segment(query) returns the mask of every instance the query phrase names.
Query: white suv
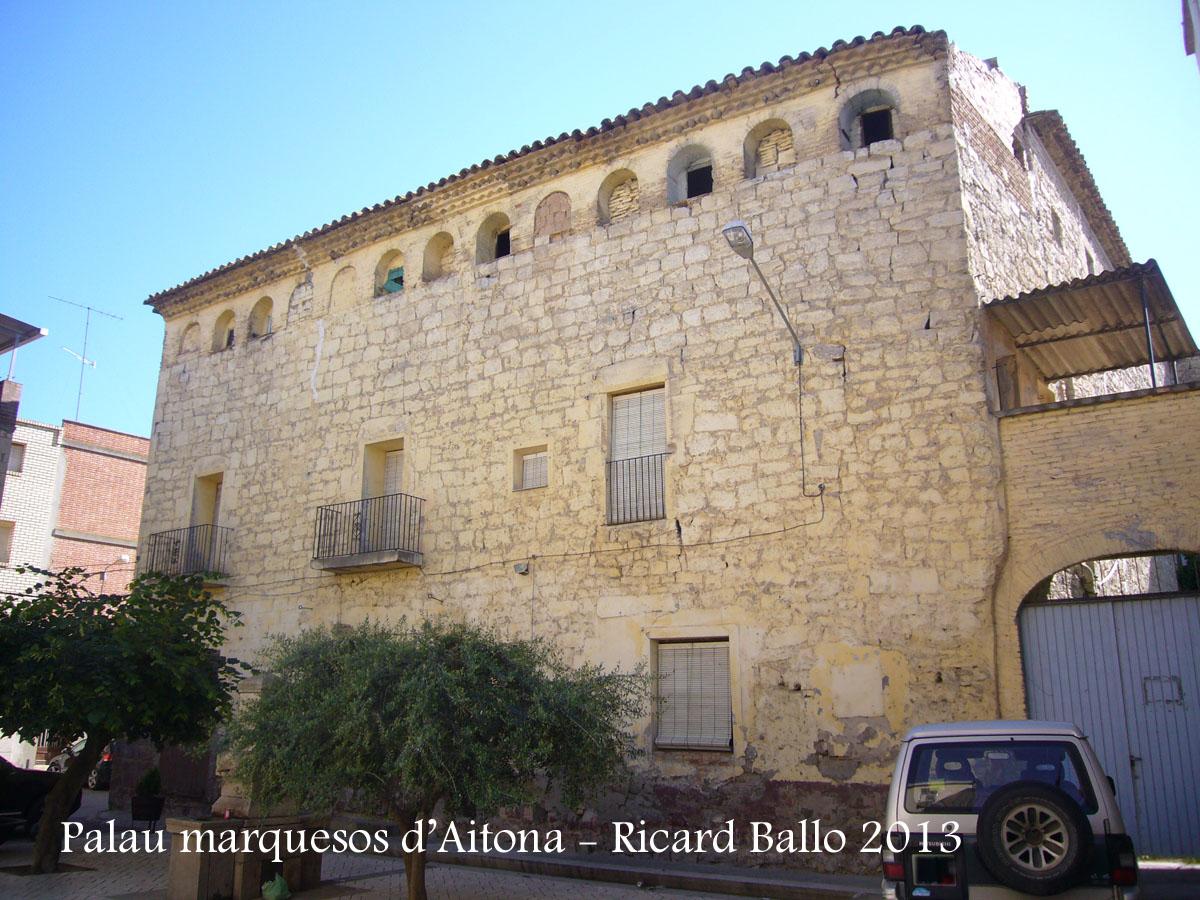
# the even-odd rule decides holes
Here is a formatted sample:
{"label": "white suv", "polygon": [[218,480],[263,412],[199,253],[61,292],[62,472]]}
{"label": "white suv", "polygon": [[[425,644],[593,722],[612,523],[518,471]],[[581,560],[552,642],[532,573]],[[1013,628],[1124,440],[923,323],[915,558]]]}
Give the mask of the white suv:
{"label": "white suv", "polygon": [[1110,781],[1080,729],[1073,724],[1022,720],[966,722],[920,726],[909,730],[901,745],[888,797],[886,843],[883,851],[884,897],[905,900],[997,900],[1059,895],[1065,900],[1132,900],[1137,894],[1137,866],[1132,841],[1126,833]]}

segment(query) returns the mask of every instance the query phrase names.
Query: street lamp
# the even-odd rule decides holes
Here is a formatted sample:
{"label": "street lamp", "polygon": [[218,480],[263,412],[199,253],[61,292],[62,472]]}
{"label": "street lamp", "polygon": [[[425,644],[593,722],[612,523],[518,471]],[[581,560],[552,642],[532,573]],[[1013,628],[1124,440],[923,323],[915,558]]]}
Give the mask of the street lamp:
{"label": "street lamp", "polygon": [[800,341],[782,306],[753,256],[753,239],[746,223],[740,220],[735,220],[723,227],[722,232],[729,245],[737,255],[750,262],[772,300],[792,339],[794,346],[794,363],[799,366],[802,361],[802,350]]}
{"label": "street lamp", "polygon": [[117,559],[104,566],[100,574],[101,588],[102,590],[106,579],[107,573],[110,568],[117,565],[130,562],[130,556],[127,554],[121,554]]}
{"label": "street lamp", "polygon": [[[823,497],[825,486],[820,483],[816,494],[809,494],[807,487],[804,441],[802,349],[798,336],[778,298],[755,260],[753,254],[754,246],[752,237],[748,227],[743,220],[735,220],[724,226],[722,232],[731,249],[740,257],[750,262],[774,304],[793,341],[794,361],[797,367],[798,409],[798,418],[800,429],[800,470],[802,495],[808,497]],[[824,518],[824,502],[822,498],[821,517]]]}

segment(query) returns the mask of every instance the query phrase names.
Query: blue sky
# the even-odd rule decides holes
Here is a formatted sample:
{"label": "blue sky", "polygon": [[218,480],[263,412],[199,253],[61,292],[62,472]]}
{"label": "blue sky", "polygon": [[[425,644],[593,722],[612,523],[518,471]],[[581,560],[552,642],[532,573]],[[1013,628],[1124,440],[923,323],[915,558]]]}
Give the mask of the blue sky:
{"label": "blue sky", "polygon": [[346,3],[295,2],[231,4],[0,2],[0,269],[6,278],[0,311],[48,329],[50,335],[19,352],[14,377],[24,384],[21,416],[51,423],[75,417],[81,365],[66,350],[83,351],[84,310],[49,299],[56,296],[124,318],[92,315],[80,419],[105,427],[149,435],[163,331],[161,320],[142,303],[148,296],[222,264],[525,144],[599,121],[731,72],[899,25],[944,29],[958,46],[980,57],[998,57],[1002,70],[1028,88],[1031,108],[1061,110],[1136,261],[1157,258],[1191,326],[1200,329],[1200,277],[1195,273],[1193,219],[1200,205],[1195,159],[1200,140],[1200,70],[1183,52],[1180,0],[1113,2],[778,2],[452,3]]}

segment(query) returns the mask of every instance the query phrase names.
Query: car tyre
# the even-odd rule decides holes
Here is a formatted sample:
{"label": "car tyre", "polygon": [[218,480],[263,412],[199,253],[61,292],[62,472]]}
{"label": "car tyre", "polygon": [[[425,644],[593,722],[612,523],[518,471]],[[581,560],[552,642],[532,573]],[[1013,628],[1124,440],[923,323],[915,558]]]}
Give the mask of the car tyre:
{"label": "car tyre", "polygon": [[1015,890],[1038,896],[1045,896],[1063,892],[1078,882],[1091,854],[1091,830],[1080,806],[1061,790],[1039,782],[1018,782],[1000,789],[985,802],[979,814],[977,835],[979,852],[987,869],[999,882]]}

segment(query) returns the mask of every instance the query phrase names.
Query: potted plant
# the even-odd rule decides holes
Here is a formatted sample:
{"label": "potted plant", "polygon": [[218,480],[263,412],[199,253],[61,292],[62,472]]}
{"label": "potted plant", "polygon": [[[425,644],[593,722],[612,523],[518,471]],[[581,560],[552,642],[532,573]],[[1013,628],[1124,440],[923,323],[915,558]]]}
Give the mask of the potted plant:
{"label": "potted plant", "polygon": [[161,816],[165,803],[165,799],[161,792],[161,775],[157,767],[151,767],[136,784],[131,801],[131,820],[145,822],[149,824],[156,823]]}

